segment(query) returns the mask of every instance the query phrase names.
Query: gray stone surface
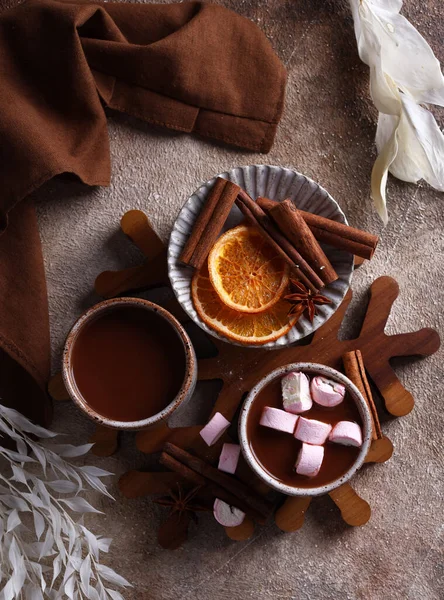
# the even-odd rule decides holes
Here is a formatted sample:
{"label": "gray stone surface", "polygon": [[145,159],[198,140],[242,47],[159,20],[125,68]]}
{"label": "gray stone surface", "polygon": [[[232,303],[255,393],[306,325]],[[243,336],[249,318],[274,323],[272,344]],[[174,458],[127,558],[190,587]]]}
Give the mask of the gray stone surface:
{"label": "gray stone surface", "polygon": [[[188,195],[203,181],[232,166],[263,162],[296,168],[324,185],[342,206],[352,224],[381,234],[381,242],[374,260],[354,275],[354,298],[343,335],[357,332],[368,286],[378,275],[389,274],[398,280],[401,290],[388,324],[388,332],[406,332],[429,326],[442,330],[444,269],[443,196],[424,185],[415,186],[389,179],[389,224],[384,230],[369,199],[369,177],[375,154],[373,141],[376,114],[368,95],[368,70],[358,59],[347,2],[338,0],[230,0],[222,3],[253,19],[266,33],[289,70],[286,108],[274,147],[268,156],[247,153],[188,136],[155,129],[123,115],[111,114],[109,122],[113,168],[112,187],[92,190],[75,183],[51,182],[36,194],[46,264],[51,316],[54,371],[60,368],[60,352],[66,332],[83,309],[98,300],[92,293],[93,281],[99,272],[139,264],[141,257],[118,230],[119,218],[128,208],[145,210],[165,241],[175,217]],[[301,532],[283,535],[273,525],[260,529],[248,543],[231,542],[210,515],[204,515],[185,546],[174,553],[159,549],[155,533],[164,510],[146,499],[124,500],[115,485],[118,476],[128,469],[149,466],[149,459],[135,449],[133,435],[124,436],[120,452],[108,460],[88,457],[87,461],[117,473],[110,485],[117,501],[93,498],[106,515],[89,517],[87,523],[99,533],[115,538],[107,561],[135,585],[125,596],[135,600],[211,599],[380,600],[436,600],[444,595],[443,534],[443,352],[425,360],[397,364],[397,373],[416,398],[415,411],[405,418],[385,421],[384,430],[395,443],[395,455],[387,464],[365,468],[354,480],[357,491],[372,504],[372,521],[360,529],[346,527],[328,497],[313,502]],[[406,0],[404,10],[444,62],[444,9],[440,0]],[[54,428],[67,434],[70,441],[82,443],[90,434],[93,426],[70,404],[57,405]],[[13,4],[10,0],[1,1],[3,7]]]}

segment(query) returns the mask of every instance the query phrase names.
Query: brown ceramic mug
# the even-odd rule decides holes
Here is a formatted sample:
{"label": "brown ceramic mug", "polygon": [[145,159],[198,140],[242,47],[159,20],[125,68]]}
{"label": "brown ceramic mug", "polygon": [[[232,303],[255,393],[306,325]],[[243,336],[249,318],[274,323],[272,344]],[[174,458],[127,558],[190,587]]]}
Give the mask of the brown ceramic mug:
{"label": "brown ceramic mug", "polygon": [[144,429],[168,420],[176,410],[191,398],[195,388],[197,377],[197,362],[193,346],[186,331],[173,315],[163,308],[147,300],[136,298],[118,298],[104,301],[87,310],[76,322],[67,337],[63,355],[63,377],[66,388],[70,396],[80,409],[90,418],[101,425],[122,430],[137,430]]}

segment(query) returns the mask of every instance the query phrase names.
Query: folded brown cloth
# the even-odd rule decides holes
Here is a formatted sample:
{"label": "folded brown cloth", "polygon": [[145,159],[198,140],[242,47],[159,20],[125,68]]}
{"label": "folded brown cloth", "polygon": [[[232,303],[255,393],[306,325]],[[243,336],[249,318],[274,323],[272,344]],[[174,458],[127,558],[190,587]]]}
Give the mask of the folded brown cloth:
{"label": "folded brown cloth", "polygon": [[0,227],[6,230],[0,238],[0,401],[12,405],[41,422],[47,422],[51,413],[44,389],[49,373],[49,339],[45,279],[34,209],[30,201],[17,203],[47,180],[62,173],[73,173],[88,185],[108,185],[110,176],[109,144],[104,106],[128,113],[154,124],[189,133],[196,133],[259,152],[269,152],[282,111],[286,77],[285,70],[264,35],[252,22],[222,7],[196,2],[169,4],[115,4],[98,2],[34,0],[0,14]]}

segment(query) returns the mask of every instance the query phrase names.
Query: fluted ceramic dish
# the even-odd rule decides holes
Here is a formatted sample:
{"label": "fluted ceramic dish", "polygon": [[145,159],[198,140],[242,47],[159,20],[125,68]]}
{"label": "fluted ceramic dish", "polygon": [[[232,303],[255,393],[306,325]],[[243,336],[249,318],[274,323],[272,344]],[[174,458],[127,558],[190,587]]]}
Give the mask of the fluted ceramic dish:
{"label": "fluted ceramic dish", "polygon": [[[236,168],[218,175],[239,185],[254,199],[261,196],[280,201],[290,198],[298,208],[343,223],[348,224],[345,216],[337,203],[326,190],[307,177],[291,169],[274,166],[255,165]],[[196,190],[182,208],[173,226],[168,248],[168,271],[172,288],[181,306],[194,322],[209,334],[221,340],[237,345],[242,345],[215,331],[206,325],[199,317],[194,307],[191,296],[191,282],[194,271],[183,265],[178,260],[209,191],[214,183],[215,177]],[[259,347],[274,349],[292,345],[321,327],[334,313],[341,303],[350,285],[353,269],[354,256],[347,252],[338,250],[328,245],[321,245],[338,275],[338,280],[322,289],[321,293],[330,298],[333,303],[317,306],[317,312],[313,324],[303,315],[287,334],[274,341]],[[242,214],[235,205],[229,215],[223,231],[234,227],[244,220]]]}

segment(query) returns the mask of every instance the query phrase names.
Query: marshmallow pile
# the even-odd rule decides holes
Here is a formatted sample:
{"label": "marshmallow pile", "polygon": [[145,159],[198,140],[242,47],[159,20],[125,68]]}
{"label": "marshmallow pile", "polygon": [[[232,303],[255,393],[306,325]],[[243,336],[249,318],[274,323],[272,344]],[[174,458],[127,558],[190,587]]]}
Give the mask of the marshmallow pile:
{"label": "marshmallow pile", "polygon": [[346,390],[343,385],[321,376],[315,376],[310,382],[307,376],[301,372],[291,372],[282,379],[282,397],[284,410],[272,407],[264,407],[260,421],[261,425],[272,429],[291,434],[303,443],[295,464],[295,473],[309,477],[314,477],[319,473],[324,457],[324,444],[328,441],[335,443],[357,447],[362,446],[362,432],[360,427],[357,423],[349,421],[340,421],[333,428],[330,424],[300,416],[312,408],[314,402],[324,407],[334,407],[343,402]]}
{"label": "marshmallow pile", "polygon": [[[213,513],[216,520],[225,527],[235,527],[241,525],[245,518],[245,513],[239,509],[228,504],[216,497],[213,507]],[[216,412],[210,420],[200,432],[200,435],[208,446],[214,445],[222,437],[229,427],[231,423],[220,413]],[[229,474],[235,474],[238,464],[240,456],[240,444],[224,443],[219,458],[218,469]]]}

